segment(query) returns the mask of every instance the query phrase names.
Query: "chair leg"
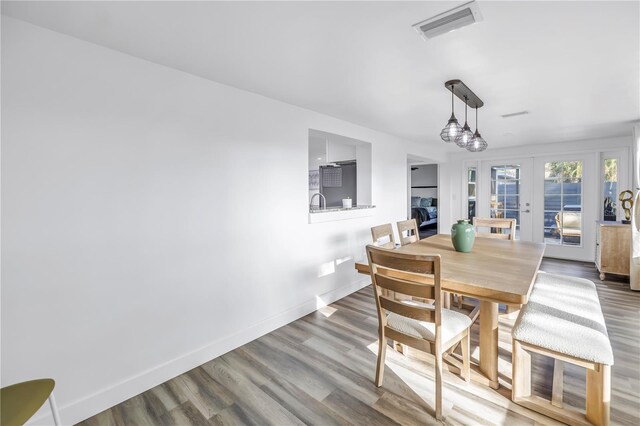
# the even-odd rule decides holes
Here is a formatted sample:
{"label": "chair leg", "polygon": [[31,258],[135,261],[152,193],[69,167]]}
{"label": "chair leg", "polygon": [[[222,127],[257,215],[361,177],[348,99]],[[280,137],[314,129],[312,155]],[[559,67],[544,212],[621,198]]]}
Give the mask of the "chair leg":
{"label": "chair leg", "polygon": [[470,382],[470,334],[468,329],[466,335],[461,341],[461,348],[463,363],[463,367],[461,372],[462,377],[466,382]]}
{"label": "chair leg", "polygon": [[62,424],[59,414],[57,406],[53,392],[49,395],[49,398],[48,398],[53,417],[54,421],[55,426],[61,426]]}
{"label": "chair leg", "polygon": [[459,309],[462,309],[463,301],[463,296],[459,294],[457,296],[457,305]]}
{"label": "chair leg", "polygon": [[435,388],[436,410],[435,408],[436,419],[441,420],[442,418],[442,363],[443,363],[441,350],[437,350],[435,356],[435,377],[436,379],[435,384]]}
{"label": "chair leg", "polygon": [[377,362],[375,382],[376,386],[379,387],[382,385],[386,354],[387,339],[384,336],[379,339],[379,346]]}
{"label": "chair leg", "polygon": [[610,413],[610,395],[611,367],[607,365],[602,365],[598,364],[595,370],[587,369],[586,380],[586,418],[593,424],[599,426],[605,426],[609,425]]}
{"label": "chair leg", "polygon": [[516,401],[517,399],[531,396],[531,357],[529,353],[524,350],[519,342],[513,339],[512,350],[512,400]]}

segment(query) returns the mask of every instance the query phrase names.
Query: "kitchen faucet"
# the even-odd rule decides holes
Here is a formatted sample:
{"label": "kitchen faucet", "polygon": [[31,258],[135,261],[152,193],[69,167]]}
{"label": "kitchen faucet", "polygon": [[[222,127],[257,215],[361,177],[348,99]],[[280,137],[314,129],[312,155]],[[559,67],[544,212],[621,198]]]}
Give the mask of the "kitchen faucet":
{"label": "kitchen faucet", "polygon": [[[312,210],[313,202],[315,196],[318,195],[324,200],[324,206],[323,210],[326,210],[326,199],[324,195],[322,193],[318,192],[318,193],[313,194],[310,201],[309,209],[310,211]],[[321,205],[320,200],[319,202],[319,208]]]}

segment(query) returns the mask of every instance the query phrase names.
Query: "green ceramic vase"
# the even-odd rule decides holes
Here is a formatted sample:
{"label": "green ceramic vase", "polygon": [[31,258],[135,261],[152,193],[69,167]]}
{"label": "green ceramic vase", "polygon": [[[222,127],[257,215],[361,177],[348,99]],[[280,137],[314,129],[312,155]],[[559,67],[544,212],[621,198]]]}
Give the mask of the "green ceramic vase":
{"label": "green ceramic vase", "polygon": [[457,223],[452,226],[451,231],[451,237],[453,245],[456,251],[466,253],[471,252],[475,239],[475,232],[474,227],[470,224],[468,220],[458,220]]}

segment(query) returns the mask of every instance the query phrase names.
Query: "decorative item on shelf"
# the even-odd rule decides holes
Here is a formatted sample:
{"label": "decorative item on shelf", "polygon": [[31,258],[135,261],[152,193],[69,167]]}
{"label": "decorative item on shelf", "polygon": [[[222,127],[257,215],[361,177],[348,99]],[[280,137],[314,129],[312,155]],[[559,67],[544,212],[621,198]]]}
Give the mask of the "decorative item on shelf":
{"label": "decorative item on shelf", "polygon": [[[455,142],[459,147],[464,148],[471,152],[478,152],[486,150],[489,145],[479,133],[477,124],[478,118],[478,109],[484,105],[483,101],[474,93],[460,80],[450,80],[445,83],[445,87],[452,92],[452,115],[444,129],[442,130],[440,136],[446,143]],[[454,109],[453,94],[465,102],[465,122],[463,127],[461,127],[454,115]],[[467,120],[467,115],[468,107],[476,109],[476,132],[472,132]]]}
{"label": "decorative item on shelf", "polygon": [[452,101],[451,99],[452,107],[452,113],[450,118],[447,124],[441,132],[440,136],[442,140],[448,143],[455,142],[456,138],[462,133],[462,128],[458,122],[454,114],[454,87],[455,86],[451,85]]}
{"label": "decorative item on shelf", "polygon": [[475,239],[475,228],[465,219],[456,221],[458,222],[451,227],[451,240],[456,251],[466,253],[471,252]]}
{"label": "decorative item on shelf", "polygon": [[624,190],[619,195],[619,201],[621,202],[621,206],[624,212],[625,217],[622,221],[622,223],[627,224],[631,224],[631,211],[633,207],[633,192],[629,190]]}
{"label": "decorative item on shelf", "polygon": [[352,208],[352,199],[350,198],[344,198],[346,199],[342,199],[342,204],[343,208],[348,209],[348,208]]}
{"label": "decorative item on shelf", "polygon": [[476,129],[472,139],[468,143],[466,146],[466,149],[471,152],[480,152],[486,150],[488,145],[486,141],[482,137],[478,130],[478,108],[476,108]]}

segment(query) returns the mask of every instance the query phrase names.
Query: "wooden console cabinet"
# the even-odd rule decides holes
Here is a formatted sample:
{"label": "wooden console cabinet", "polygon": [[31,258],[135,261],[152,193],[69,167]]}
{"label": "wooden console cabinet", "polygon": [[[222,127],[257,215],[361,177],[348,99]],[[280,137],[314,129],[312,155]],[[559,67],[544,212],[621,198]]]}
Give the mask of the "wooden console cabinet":
{"label": "wooden console cabinet", "polygon": [[630,253],[631,225],[619,222],[603,221],[597,221],[596,258],[596,266],[600,274],[600,279],[604,280],[606,273],[629,276],[630,272]]}

